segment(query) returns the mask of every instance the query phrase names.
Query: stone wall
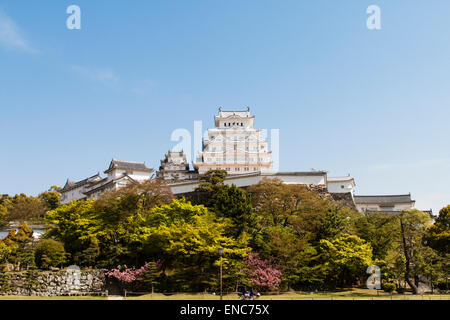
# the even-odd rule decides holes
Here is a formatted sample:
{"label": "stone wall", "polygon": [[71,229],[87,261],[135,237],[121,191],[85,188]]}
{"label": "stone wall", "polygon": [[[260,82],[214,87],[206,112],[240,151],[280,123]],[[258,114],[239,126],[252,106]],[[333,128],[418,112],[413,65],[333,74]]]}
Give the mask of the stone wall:
{"label": "stone wall", "polygon": [[339,203],[352,209],[356,211],[357,211],[356,205],[355,204],[354,199],[351,193],[332,193],[331,195],[334,201]]}
{"label": "stone wall", "polygon": [[39,271],[17,272],[6,272],[0,273],[0,295],[39,296],[65,296],[69,295],[98,294],[104,293],[106,288],[106,284],[104,271],[100,270],[90,270],[88,271],[80,271],[76,272],[66,271],[49,272]]}
{"label": "stone wall", "polygon": [[324,198],[325,198],[335,203],[337,203],[341,205],[346,206],[356,211],[358,211],[357,210],[352,193],[329,193],[326,187],[325,186],[315,185],[309,185],[307,186],[308,190],[309,190],[317,193]]}

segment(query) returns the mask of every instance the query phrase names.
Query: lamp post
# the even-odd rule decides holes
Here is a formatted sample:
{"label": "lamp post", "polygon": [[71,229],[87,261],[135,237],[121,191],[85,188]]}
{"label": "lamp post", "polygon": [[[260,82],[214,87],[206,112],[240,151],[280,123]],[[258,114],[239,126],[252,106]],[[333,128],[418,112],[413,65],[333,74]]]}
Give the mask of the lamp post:
{"label": "lamp post", "polygon": [[218,251],[220,258],[220,300],[223,300],[223,289],[222,278],[223,274],[222,273],[222,259],[224,252],[224,248],[219,248]]}

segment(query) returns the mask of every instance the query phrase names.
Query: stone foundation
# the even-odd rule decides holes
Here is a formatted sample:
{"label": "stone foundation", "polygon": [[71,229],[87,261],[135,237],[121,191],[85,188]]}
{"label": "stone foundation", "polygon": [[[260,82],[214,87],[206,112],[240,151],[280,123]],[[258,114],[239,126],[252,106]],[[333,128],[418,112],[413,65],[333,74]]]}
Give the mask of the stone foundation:
{"label": "stone foundation", "polygon": [[0,273],[0,295],[36,296],[56,296],[105,294],[106,284],[104,271],[100,270],[90,270],[88,271],[80,271],[76,273],[66,271],[48,272],[40,271],[18,272],[8,272]]}

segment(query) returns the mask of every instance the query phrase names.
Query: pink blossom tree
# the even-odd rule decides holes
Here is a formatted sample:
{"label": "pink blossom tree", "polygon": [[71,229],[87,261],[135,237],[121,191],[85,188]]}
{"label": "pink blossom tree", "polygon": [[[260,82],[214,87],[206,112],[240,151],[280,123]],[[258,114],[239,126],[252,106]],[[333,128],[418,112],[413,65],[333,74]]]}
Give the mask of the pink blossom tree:
{"label": "pink blossom tree", "polygon": [[106,274],[109,278],[114,278],[125,284],[129,284],[134,282],[144,274],[148,269],[147,263],[146,265],[145,265],[138,269],[134,268],[128,268],[126,265],[122,266],[119,265],[116,269],[109,270]]}
{"label": "pink blossom tree", "polygon": [[264,260],[260,258],[258,253],[252,253],[245,257],[245,261],[247,269],[248,269],[247,278],[250,283],[261,290],[277,290],[281,282],[282,271],[279,266],[275,263],[269,260]]}

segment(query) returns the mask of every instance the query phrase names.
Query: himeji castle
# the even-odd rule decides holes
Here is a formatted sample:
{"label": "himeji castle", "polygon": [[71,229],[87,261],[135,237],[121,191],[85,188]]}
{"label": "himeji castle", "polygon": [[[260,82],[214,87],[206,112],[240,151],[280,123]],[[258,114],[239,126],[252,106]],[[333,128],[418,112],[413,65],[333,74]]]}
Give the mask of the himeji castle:
{"label": "himeji castle", "polygon": [[[218,115],[214,115],[214,127],[207,131],[207,138],[202,141],[202,147],[192,163],[188,163],[186,155],[183,151],[169,151],[161,162],[156,178],[165,180],[175,195],[181,196],[194,192],[199,185],[199,176],[211,170],[225,170],[228,174],[224,183],[229,185],[233,184],[240,188],[244,188],[258,183],[265,178],[276,178],[287,184],[305,185],[314,190],[328,193],[336,200],[345,202],[360,212],[371,212],[378,211],[394,213],[413,208],[415,203],[410,194],[390,195],[355,195],[355,180],[352,176],[330,177],[327,171],[319,170],[287,172],[274,172],[272,154],[267,139],[263,134],[263,130],[255,128],[255,116],[250,114],[250,109],[225,111],[219,108]],[[153,169],[147,167],[144,162],[121,161],[113,159],[105,172],[107,176],[103,177],[99,174],[77,182],[68,181],[61,191],[61,203],[67,203],[73,200],[98,198],[106,191],[119,189],[132,181],[144,181],[152,179]],[[424,211],[432,216],[431,209]]]}

